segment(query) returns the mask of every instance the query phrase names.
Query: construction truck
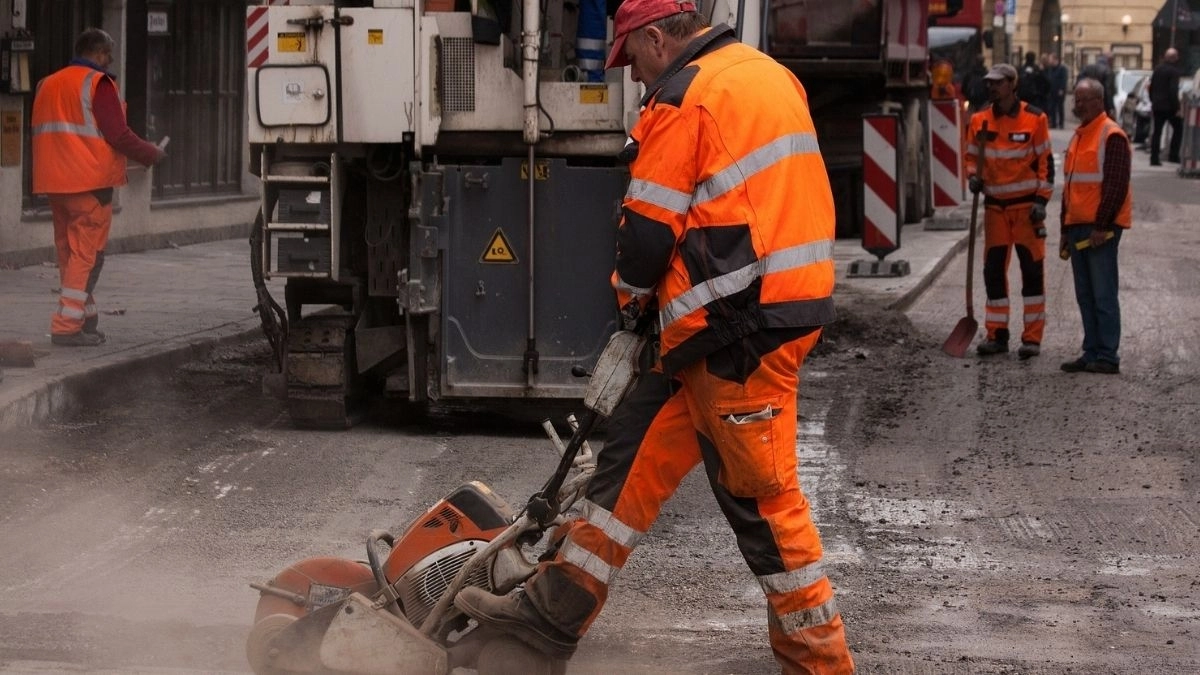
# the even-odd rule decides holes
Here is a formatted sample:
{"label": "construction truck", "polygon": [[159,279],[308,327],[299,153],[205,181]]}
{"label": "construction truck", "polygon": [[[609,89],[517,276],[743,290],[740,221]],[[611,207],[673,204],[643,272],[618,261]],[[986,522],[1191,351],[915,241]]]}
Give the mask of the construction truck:
{"label": "construction truck", "polygon": [[[476,2],[475,12],[428,0],[323,3],[294,0],[290,3],[247,7],[248,124],[252,172],[261,178],[262,205],[252,242],[252,263],[264,329],[272,345],[290,416],[299,427],[346,428],[369,399],[383,393],[417,405],[436,399],[579,398],[587,382],[572,374],[588,368],[619,324],[610,284],[620,203],[629,177],[617,158],[635,118],[639,92],[622,72],[603,73],[606,22],[604,4],[526,1],[520,6]],[[282,306],[268,293],[264,279],[285,278]]]}
{"label": "construction truck", "polygon": [[[618,158],[635,121],[642,89],[624,70],[602,71],[613,28],[606,2],[550,0],[384,0],[328,3],[294,0],[247,7],[247,106],[251,169],[261,179],[262,205],[252,238],[252,268],[264,331],[276,355],[273,380],[284,393],[293,422],[304,427],[343,428],[376,396],[389,396],[419,407],[435,400],[580,398],[586,382],[582,379],[619,323],[609,281],[628,170]],[[898,146],[903,222],[915,222],[931,212],[926,107],[928,92],[925,0],[767,0],[764,4],[719,0],[700,9],[714,22],[737,26],[740,37],[794,70],[806,86],[838,206],[838,236],[855,236],[862,226],[863,113],[896,112],[902,120]],[[285,279],[282,305],[269,293],[266,280]]]}

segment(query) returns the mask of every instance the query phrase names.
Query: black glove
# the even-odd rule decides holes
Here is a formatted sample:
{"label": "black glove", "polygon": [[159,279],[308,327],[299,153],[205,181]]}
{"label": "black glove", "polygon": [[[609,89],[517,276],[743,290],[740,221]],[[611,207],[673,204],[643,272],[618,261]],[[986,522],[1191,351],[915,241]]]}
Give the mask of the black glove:
{"label": "black glove", "polygon": [[1045,205],[1037,203],[1034,203],[1030,212],[1030,221],[1036,225],[1045,221],[1047,215]]}
{"label": "black glove", "polygon": [[979,194],[983,189],[983,181],[978,175],[970,175],[968,182],[968,186],[972,194]]}

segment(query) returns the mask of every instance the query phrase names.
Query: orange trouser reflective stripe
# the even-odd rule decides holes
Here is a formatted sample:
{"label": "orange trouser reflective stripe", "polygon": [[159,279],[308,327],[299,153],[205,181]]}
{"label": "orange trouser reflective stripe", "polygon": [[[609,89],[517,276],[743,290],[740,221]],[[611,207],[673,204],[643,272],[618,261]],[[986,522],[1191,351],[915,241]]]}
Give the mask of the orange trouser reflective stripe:
{"label": "orange trouser reflective stripe", "polygon": [[51,320],[51,333],[60,335],[80,332],[86,319],[97,315],[92,293],[97,279],[98,266],[110,233],[112,217],[112,204],[102,205],[93,193],[87,192],[75,194],[53,194],[49,196],[54,226],[54,238],[60,274],[60,292],[58,306]]}
{"label": "orange trouser reflective stripe", "polygon": [[1045,239],[1036,237],[1035,228],[1029,219],[1032,202],[1003,207],[996,205],[987,205],[984,221],[985,238],[983,274],[987,299],[985,307],[985,327],[989,339],[996,339],[998,330],[1008,331],[1010,311],[1008,272],[1013,250],[1017,251],[1022,282],[1023,320],[1022,342],[1041,344],[1045,326],[1045,288],[1044,275]]}
{"label": "orange trouser reflective stripe", "polygon": [[800,364],[819,336],[817,331],[758,356],[758,364],[741,383],[711,375],[703,359],[685,368],[674,385],[660,373],[645,374],[609,422],[608,439],[598,458],[598,470],[589,485],[583,518],[569,523],[553,560],[542,564],[525,588],[529,598],[542,615],[566,633],[582,636],[602,609],[612,581],[686,475],[702,462],[719,505],[737,535],[737,544],[767,598],[770,642],[784,673],[851,673],[854,669],[830,583],[821,566],[822,546],[796,475],[796,396]]}

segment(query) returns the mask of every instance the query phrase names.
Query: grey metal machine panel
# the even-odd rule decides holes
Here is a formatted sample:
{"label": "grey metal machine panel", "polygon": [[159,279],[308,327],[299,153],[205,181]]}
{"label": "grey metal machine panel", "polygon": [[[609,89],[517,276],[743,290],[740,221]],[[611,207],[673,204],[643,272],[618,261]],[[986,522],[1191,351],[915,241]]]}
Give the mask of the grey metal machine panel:
{"label": "grey metal machine panel", "polygon": [[573,167],[560,159],[537,160],[535,198],[536,229],[533,238],[534,332],[539,372],[527,375],[525,365],[529,319],[530,233],[528,223],[528,183],[521,176],[524,159],[510,158],[497,165],[445,166],[449,237],[443,273],[441,396],[461,397],[581,397],[587,380],[571,376],[570,369],[578,364],[590,369],[617,325],[615,297],[609,281],[613,265],[619,208],[629,176],[624,168]]}

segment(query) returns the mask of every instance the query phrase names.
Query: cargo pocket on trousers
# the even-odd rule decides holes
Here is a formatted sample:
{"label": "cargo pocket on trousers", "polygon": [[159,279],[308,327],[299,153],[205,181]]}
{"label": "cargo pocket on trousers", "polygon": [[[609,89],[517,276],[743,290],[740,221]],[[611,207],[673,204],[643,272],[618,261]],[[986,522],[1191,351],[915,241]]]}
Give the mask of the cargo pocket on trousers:
{"label": "cargo pocket on trousers", "polygon": [[[718,479],[735,497],[759,497],[776,495],[782,492],[786,477],[783,472],[794,471],[794,452],[790,448],[778,449],[778,444],[784,441],[782,430],[783,395],[772,398],[711,404],[716,418],[709,425],[722,465]],[[792,454],[781,456],[784,451]]]}

